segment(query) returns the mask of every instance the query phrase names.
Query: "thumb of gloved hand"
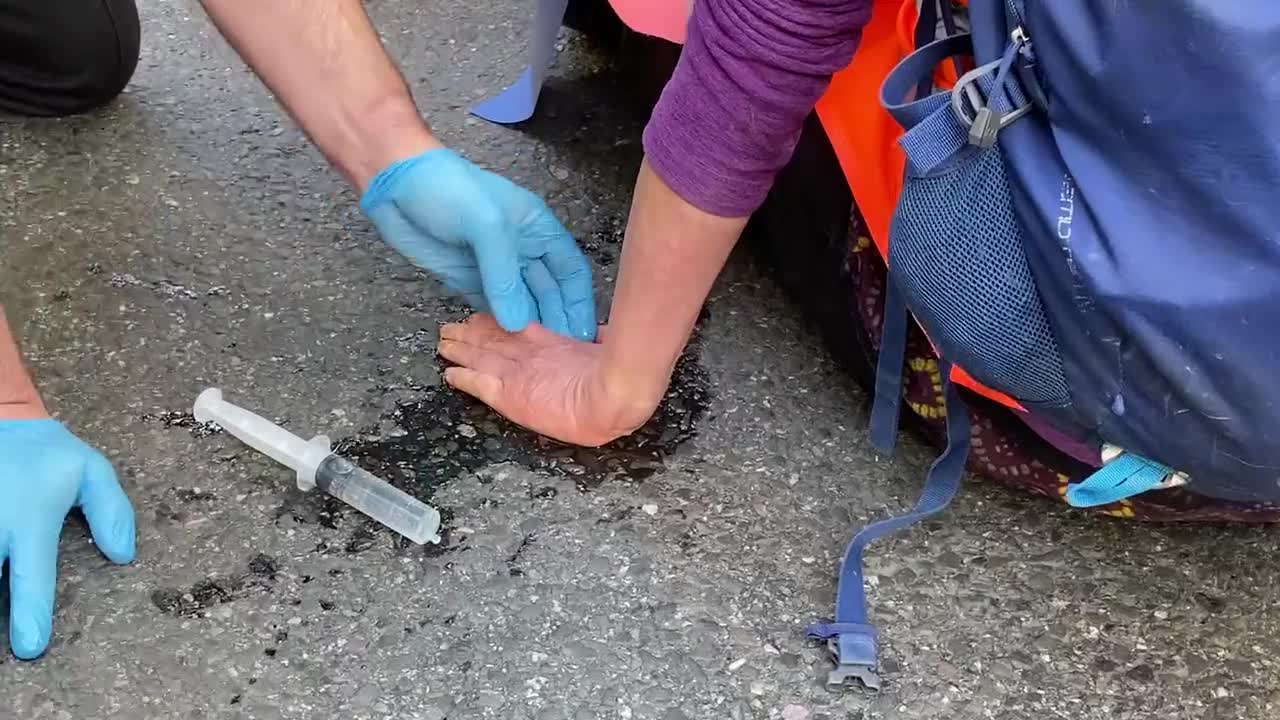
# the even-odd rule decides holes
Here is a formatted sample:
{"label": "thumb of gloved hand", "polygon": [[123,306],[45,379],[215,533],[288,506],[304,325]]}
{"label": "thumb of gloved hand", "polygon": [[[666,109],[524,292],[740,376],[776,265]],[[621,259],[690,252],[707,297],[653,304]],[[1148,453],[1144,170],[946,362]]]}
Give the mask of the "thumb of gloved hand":
{"label": "thumb of gloved hand", "polygon": [[108,559],[117,564],[128,564],[136,558],[136,532],[134,511],[128,498],[121,487],[111,464],[100,452],[93,451],[87,461],[77,501],[88,523],[93,540],[100,550]]}

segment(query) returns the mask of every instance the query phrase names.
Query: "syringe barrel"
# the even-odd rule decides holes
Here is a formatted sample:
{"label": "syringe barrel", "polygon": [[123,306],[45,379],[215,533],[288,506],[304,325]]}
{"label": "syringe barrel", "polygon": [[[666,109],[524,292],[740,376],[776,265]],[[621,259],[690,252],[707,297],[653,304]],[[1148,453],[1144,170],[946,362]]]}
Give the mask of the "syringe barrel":
{"label": "syringe barrel", "polygon": [[305,440],[252,412],[223,400],[221,390],[210,388],[199,395],[193,407],[193,416],[199,422],[215,422],[243,442],[278,462],[296,470],[301,456],[305,453],[307,444]]}
{"label": "syringe barrel", "polygon": [[317,487],[416,543],[439,542],[440,515],[436,510],[336,454],[331,454],[318,465],[315,478]]}

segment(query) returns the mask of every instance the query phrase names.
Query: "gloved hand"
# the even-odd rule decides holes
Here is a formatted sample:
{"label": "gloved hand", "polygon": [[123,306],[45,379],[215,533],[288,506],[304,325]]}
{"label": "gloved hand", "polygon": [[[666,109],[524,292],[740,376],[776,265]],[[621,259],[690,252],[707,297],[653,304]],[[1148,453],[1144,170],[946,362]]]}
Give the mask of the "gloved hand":
{"label": "gloved hand", "polygon": [[462,295],[475,309],[490,311],[505,331],[518,332],[533,320],[558,333],[590,342],[597,328],[590,264],[573,239],[540,197],[500,176],[480,168],[448,149],[434,149],[392,164],[375,176],[366,189],[360,205],[387,243],[420,267],[436,274],[449,289]]}
{"label": "gloved hand", "polygon": [[50,637],[55,591],[59,539],[65,516],[76,505],[84,511],[97,546],[112,562],[131,563],[135,553],[135,525],[133,511],[108,460],[53,419],[32,420],[0,420],[0,560],[9,560],[10,614],[9,634],[12,649],[17,658],[32,659],[45,652]]}

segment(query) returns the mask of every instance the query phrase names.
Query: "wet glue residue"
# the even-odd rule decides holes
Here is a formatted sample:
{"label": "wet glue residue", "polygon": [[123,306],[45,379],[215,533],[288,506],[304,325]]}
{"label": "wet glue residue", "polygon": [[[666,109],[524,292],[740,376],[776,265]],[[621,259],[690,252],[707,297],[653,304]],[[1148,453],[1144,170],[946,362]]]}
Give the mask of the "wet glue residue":
{"label": "wet glue residue", "polygon": [[[698,425],[706,414],[710,399],[708,376],[698,361],[696,336],[674,370],[671,386],[653,418],[633,434],[601,448],[583,448],[565,445],[533,434],[510,423],[480,403],[446,386],[418,388],[420,398],[399,403],[379,427],[395,426],[392,432],[380,432],[375,428],[335,443],[334,451],[441,511],[447,533],[450,512],[432,501],[436,490],[459,476],[498,463],[513,463],[547,475],[572,478],[583,491],[610,481],[642,481],[661,469],[668,458],[697,434]],[[349,538],[323,551],[339,548],[355,554],[375,545],[374,538],[388,531],[339,501],[319,493],[292,493],[278,510],[278,517],[289,516],[299,523],[317,523],[326,528],[350,530]]]}

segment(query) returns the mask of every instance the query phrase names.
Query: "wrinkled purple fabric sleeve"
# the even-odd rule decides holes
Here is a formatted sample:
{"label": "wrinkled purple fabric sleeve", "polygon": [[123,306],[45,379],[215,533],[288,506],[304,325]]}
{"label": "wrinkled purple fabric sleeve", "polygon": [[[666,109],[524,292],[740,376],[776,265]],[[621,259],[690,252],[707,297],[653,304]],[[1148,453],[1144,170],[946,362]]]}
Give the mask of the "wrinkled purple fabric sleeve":
{"label": "wrinkled purple fabric sleeve", "polygon": [[828,85],[832,74],[848,66],[871,14],[873,0],[696,0],[681,58],[644,131],[644,146],[650,166],[683,199],[706,212],[723,217],[741,217],[751,214],[762,203],[777,173],[790,160],[804,121]]}

